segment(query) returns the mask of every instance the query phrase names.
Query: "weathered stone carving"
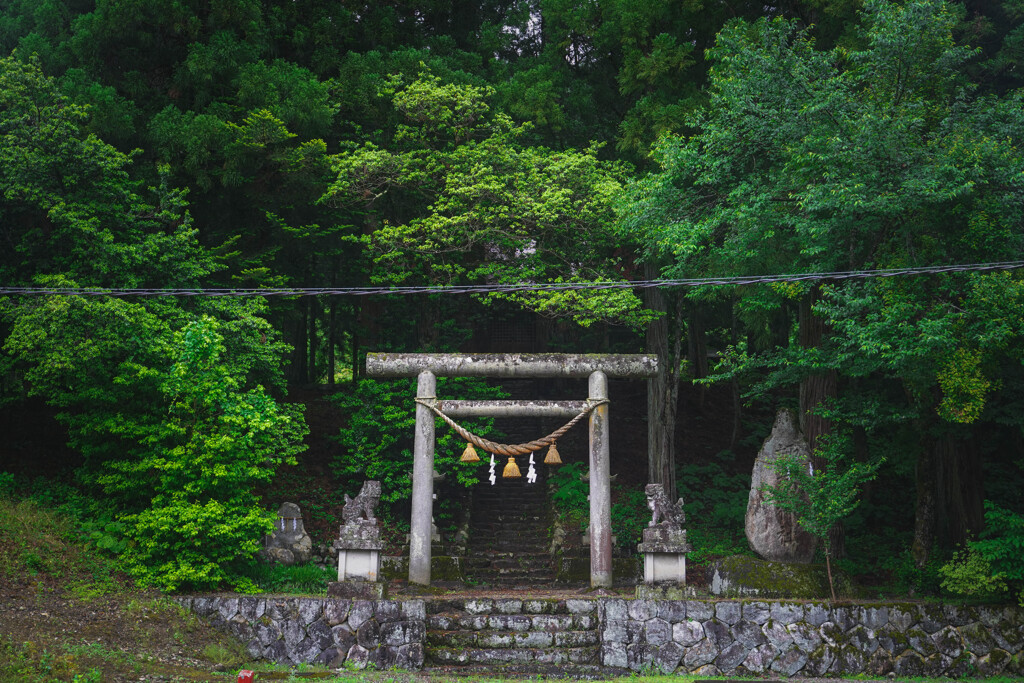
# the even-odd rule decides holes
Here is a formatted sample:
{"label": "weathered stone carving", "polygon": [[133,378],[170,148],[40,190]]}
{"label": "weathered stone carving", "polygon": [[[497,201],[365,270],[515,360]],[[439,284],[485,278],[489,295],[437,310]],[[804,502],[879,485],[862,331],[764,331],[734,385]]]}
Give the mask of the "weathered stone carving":
{"label": "weathered stone carving", "polygon": [[645,489],[648,505],[652,512],[652,519],[648,525],[652,527],[662,524],[679,528],[685,523],[685,513],[683,507],[683,499],[679,498],[675,505],[671,504],[661,484],[648,484]]}
{"label": "weathered stone carving", "polygon": [[342,512],[344,522],[339,531],[339,538],[333,543],[338,552],[338,581],[329,585],[328,592],[332,597],[349,598],[379,598],[383,596],[383,585],[380,581],[381,552],[384,546],[374,513],[381,494],[381,483],[375,480],[364,481],[360,492],[354,499],[345,494],[345,505]]}
{"label": "weathered stone carving", "polygon": [[381,491],[380,481],[369,480],[364,482],[361,492],[354,498],[350,498],[346,493],[344,496],[345,504],[341,513],[346,526],[351,522],[362,519],[376,523],[374,513],[380,499]]}
{"label": "weathered stone carving", "polygon": [[288,565],[301,564],[309,561],[312,555],[312,540],[305,531],[300,508],[295,503],[288,502],[281,504],[273,533],[265,537],[264,547],[259,554],[265,561]]}
{"label": "weathered stone carving", "polygon": [[[661,484],[648,484],[645,490],[652,515],[652,520],[643,532],[643,542],[638,545],[638,551],[644,554],[644,585],[649,586],[655,584],[669,584],[686,585],[686,554],[690,549],[686,537],[686,531],[682,527],[686,520],[681,497],[673,506],[667,497]],[[641,585],[638,589],[638,595],[651,596],[650,592]]]}
{"label": "weathered stone carving", "polygon": [[755,461],[745,520],[745,532],[751,549],[763,558],[771,561],[806,564],[811,562],[815,553],[816,539],[799,526],[794,515],[768,504],[765,500],[764,488],[780,484],[779,474],[769,466],[780,454],[796,454],[809,463],[810,452],[806,441],[797,429],[795,417],[790,410],[780,410],[771,433],[764,443]]}

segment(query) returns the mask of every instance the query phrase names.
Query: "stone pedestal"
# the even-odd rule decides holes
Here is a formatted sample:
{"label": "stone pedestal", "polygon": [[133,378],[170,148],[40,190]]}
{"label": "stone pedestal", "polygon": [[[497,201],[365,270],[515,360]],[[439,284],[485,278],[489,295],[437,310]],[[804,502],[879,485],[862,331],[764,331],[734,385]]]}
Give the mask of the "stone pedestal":
{"label": "stone pedestal", "polygon": [[383,597],[384,584],[380,582],[380,575],[382,552],[384,545],[380,538],[380,531],[375,520],[359,519],[347,522],[341,529],[339,539],[335,541],[334,547],[338,550],[338,581],[329,585],[328,594],[334,597],[377,599]]}
{"label": "stone pedestal", "polygon": [[686,555],[691,549],[686,540],[686,531],[669,525],[657,525],[645,529],[643,533],[643,542],[638,545],[638,551],[644,554],[644,583],[649,585],[660,584],[686,585]]}
{"label": "stone pedestal", "polygon": [[338,581],[364,581],[375,582],[379,580],[381,561],[381,548],[376,549],[340,549],[338,557]]}
{"label": "stone pedestal", "polygon": [[329,582],[327,592],[329,597],[343,599],[374,600],[384,600],[387,592],[385,583],[360,581],[339,581],[337,582]]}

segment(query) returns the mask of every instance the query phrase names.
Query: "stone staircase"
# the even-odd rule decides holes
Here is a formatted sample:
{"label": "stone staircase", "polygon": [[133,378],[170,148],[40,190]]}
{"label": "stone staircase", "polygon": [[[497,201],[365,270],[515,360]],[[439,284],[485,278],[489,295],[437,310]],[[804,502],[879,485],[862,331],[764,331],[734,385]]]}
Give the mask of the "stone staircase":
{"label": "stone staircase", "polygon": [[499,479],[494,487],[485,479],[474,488],[465,569],[468,581],[478,586],[509,588],[519,586],[535,587],[539,584],[549,584],[554,581],[555,573],[549,548],[551,515],[546,493],[546,486],[541,479],[533,484],[527,484],[524,470],[522,479]]}
{"label": "stone staircase", "polygon": [[492,673],[497,670],[522,674],[571,673],[577,677],[600,673],[599,658],[598,601],[582,599],[479,599],[433,600],[427,603],[425,665],[436,670],[441,669],[454,674]]}

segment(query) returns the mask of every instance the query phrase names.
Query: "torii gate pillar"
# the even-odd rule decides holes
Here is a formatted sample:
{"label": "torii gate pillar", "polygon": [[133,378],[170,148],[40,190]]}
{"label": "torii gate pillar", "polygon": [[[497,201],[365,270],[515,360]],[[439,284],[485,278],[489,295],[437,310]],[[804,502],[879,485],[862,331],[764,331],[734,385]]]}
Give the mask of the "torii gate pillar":
{"label": "torii gate pillar", "polygon": [[[603,403],[592,410],[589,417],[589,432],[590,452],[589,457],[590,495],[591,588],[610,588],[612,584],[612,547],[609,445],[608,404]],[[589,376],[589,399],[600,400],[608,398],[607,375],[598,369]]]}
{"label": "torii gate pillar", "polygon": [[372,353],[367,355],[367,375],[382,377],[418,376],[414,450],[409,582],[429,586],[430,580],[434,450],[435,446],[434,414],[422,401],[434,401],[450,414],[506,416],[548,415],[571,416],[578,414],[587,403],[576,401],[438,401],[436,395],[436,376],[542,377],[585,377],[589,379],[588,401],[599,403],[589,415],[591,588],[612,587],[612,540],[610,512],[610,458],[607,399],[609,377],[644,379],[656,376],[658,359],[654,356],[607,354],[574,355],[570,354],[394,354]]}

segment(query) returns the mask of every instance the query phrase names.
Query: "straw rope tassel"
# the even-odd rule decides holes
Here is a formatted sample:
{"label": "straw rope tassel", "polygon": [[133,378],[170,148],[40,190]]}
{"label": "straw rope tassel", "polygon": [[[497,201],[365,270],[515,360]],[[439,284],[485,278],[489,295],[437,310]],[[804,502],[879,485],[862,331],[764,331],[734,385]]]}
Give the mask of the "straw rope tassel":
{"label": "straw rope tassel", "polygon": [[514,457],[510,455],[508,462],[504,468],[502,476],[505,478],[517,478],[522,476]]}
{"label": "straw rope tassel", "polygon": [[562,460],[560,459],[560,455],[557,449],[556,444],[552,443],[543,461],[544,464],[553,465],[562,464]]}
{"label": "straw rope tassel", "polygon": [[460,459],[461,462],[478,462],[480,459],[476,451],[471,443],[467,443],[467,445]]}

